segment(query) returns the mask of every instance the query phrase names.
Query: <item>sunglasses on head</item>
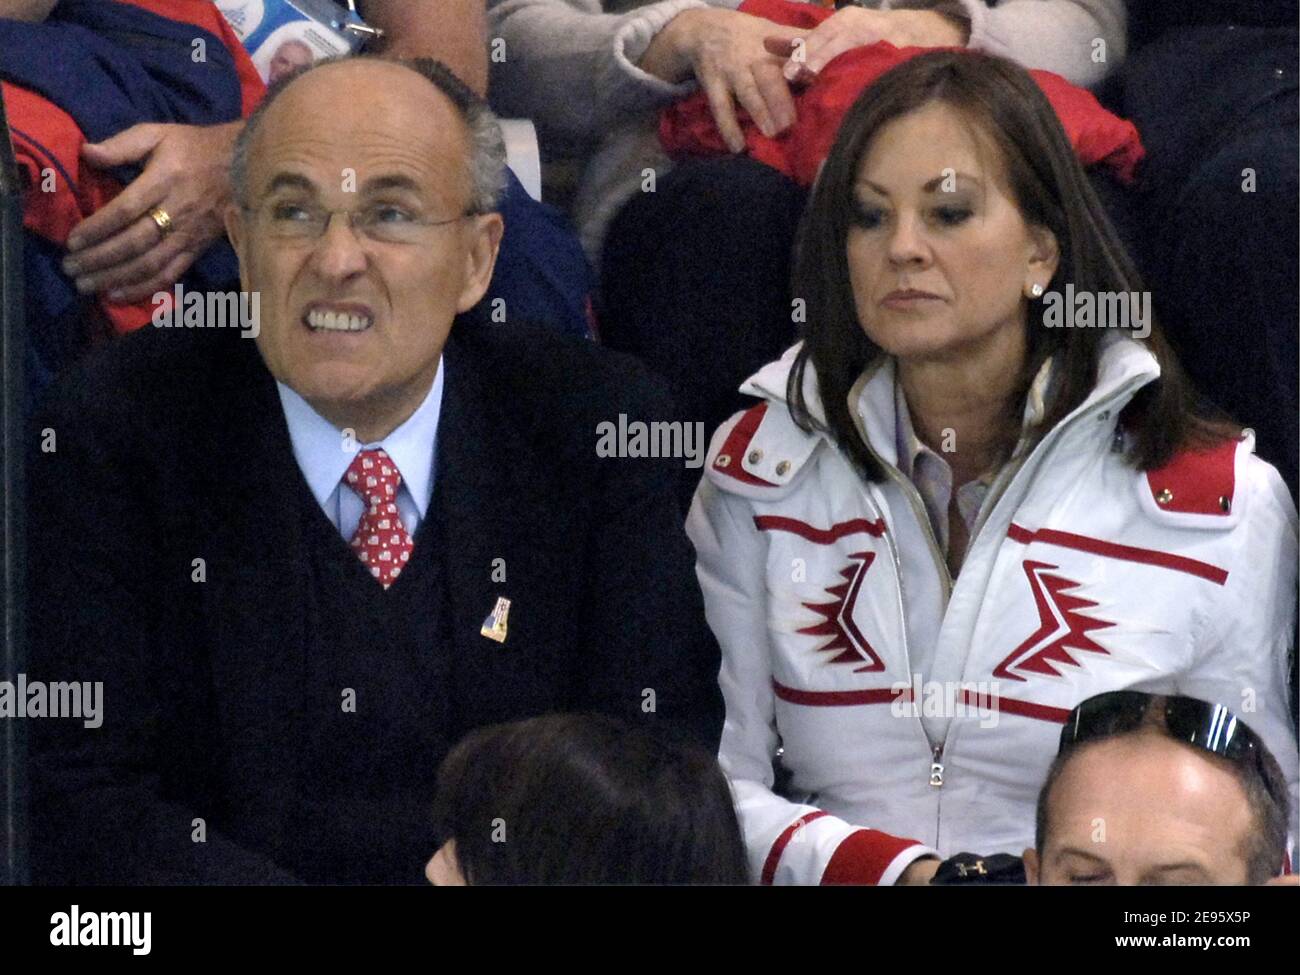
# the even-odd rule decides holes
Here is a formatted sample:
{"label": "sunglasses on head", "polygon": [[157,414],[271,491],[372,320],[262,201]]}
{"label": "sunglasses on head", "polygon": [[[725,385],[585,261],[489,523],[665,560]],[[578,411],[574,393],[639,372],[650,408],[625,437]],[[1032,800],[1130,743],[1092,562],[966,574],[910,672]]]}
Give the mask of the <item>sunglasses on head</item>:
{"label": "sunglasses on head", "polygon": [[1265,746],[1256,734],[1225,706],[1189,697],[1156,695],[1134,690],[1118,690],[1097,695],[1082,702],[1070,712],[1061,733],[1059,753],[1086,742],[1128,733],[1148,722],[1153,708],[1163,708],[1163,723],[1159,730],[1169,737],[1195,746],[1251,769],[1258,775],[1271,796],[1280,802],[1264,766]]}

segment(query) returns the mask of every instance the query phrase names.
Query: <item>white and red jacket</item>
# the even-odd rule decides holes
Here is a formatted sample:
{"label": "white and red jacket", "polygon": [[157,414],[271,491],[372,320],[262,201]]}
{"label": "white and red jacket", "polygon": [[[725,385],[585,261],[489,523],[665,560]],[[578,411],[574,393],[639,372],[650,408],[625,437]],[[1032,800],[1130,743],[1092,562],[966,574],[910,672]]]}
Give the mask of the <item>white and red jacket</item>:
{"label": "white and red jacket", "polygon": [[[826,435],[802,431],[789,416],[784,390],[795,349],[751,378],[741,390],[766,400],[718,429],[688,522],[710,623],[723,649],[721,681],[727,711],[719,758],[732,782],[755,878],[767,883],[895,882],[909,863],[926,852],[1016,853],[1033,844],[1036,799],[1069,709],[1092,695],[1122,687],[1188,695],[1227,704],[1262,736],[1286,772],[1295,803],[1298,755],[1286,691],[1286,664],[1296,606],[1297,510],[1276,470],[1253,455],[1253,435],[1206,451],[1182,453],[1163,469],[1141,473],[1124,460],[1116,418],[1136,391],[1159,375],[1155,359],[1139,341],[1116,335],[1103,346],[1097,386],[1083,404],[998,475],[982,508],[958,577],[951,583],[918,494],[897,469],[893,362],[882,359],[849,394],[857,423],[889,475],[883,483],[867,483]],[[791,802],[772,791],[777,750],[791,777]],[[811,367],[805,375],[809,406],[820,412]],[[913,692],[917,660],[927,661],[922,695]]]}

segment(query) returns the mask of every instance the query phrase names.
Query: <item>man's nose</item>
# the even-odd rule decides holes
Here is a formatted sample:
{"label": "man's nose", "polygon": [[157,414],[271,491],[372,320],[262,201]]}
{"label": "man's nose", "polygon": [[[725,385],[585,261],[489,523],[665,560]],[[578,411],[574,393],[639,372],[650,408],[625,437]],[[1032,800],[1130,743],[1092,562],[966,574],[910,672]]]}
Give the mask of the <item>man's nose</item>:
{"label": "man's nose", "polygon": [[346,212],[336,211],[330,215],[312,254],[312,262],[317,271],[325,277],[339,279],[346,278],[364,271],[368,258],[359,236],[353,228],[350,218]]}

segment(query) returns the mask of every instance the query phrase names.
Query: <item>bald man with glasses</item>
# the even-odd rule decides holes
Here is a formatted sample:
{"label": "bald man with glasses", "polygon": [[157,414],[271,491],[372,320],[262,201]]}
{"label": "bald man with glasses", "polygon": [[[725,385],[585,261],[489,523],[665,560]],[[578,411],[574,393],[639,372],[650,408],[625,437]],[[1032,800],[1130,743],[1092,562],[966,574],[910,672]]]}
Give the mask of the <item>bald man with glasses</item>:
{"label": "bald man with glasses", "polygon": [[105,350],[67,380],[36,429],[30,489],[32,679],[103,681],[103,727],[62,720],[33,722],[33,879],[61,883],[420,883],[427,852],[440,844],[429,815],[435,771],[449,747],[473,727],[554,711],[605,711],[716,747],[721,728],[717,648],[708,630],[672,491],[678,458],[599,457],[597,427],[620,416],[654,422],[671,411],[660,388],[635,363],[582,341],[521,325],[490,325],[461,318],[488,289],[503,227],[495,206],[505,159],[489,110],[439,64],[364,58],[316,65],[276,91],[250,120],[236,149],[226,227],[240,260],[242,289],[258,310],[257,328],[148,329]]}

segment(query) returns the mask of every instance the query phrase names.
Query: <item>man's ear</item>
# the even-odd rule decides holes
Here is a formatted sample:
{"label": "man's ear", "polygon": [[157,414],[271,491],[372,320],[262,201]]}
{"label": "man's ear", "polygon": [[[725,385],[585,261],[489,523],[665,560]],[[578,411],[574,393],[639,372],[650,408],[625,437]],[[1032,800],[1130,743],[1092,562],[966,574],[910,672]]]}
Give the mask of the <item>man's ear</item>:
{"label": "man's ear", "polygon": [[1031,225],[1029,229],[1030,241],[1030,248],[1026,279],[1028,283],[1040,283],[1044,285],[1054,277],[1059,265],[1060,255],[1059,244],[1055,235],[1049,228],[1041,225]]}
{"label": "man's ear", "polygon": [[247,238],[247,230],[245,222],[245,213],[239,206],[232,202],[224,209],[223,220],[227,236],[237,256],[242,287],[247,291],[247,264],[244,248]]}
{"label": "man's ear", "polygon": [[1032,848],[1026,848],[1022,854],[1026,876],[1026,883],[1031,886],[1039,884],[1039,872],[1040,864],[1036,850]]}
{"label": "man's ear", "polygon": [[488,213],[468,218],[474,223],[465,231],[469,236],[469,245],[466,252],[466,274],[464,284],[456,306],[458,313],[467,311],[480,301],[489,287],[504,230],[504,221],[499,213]]}

